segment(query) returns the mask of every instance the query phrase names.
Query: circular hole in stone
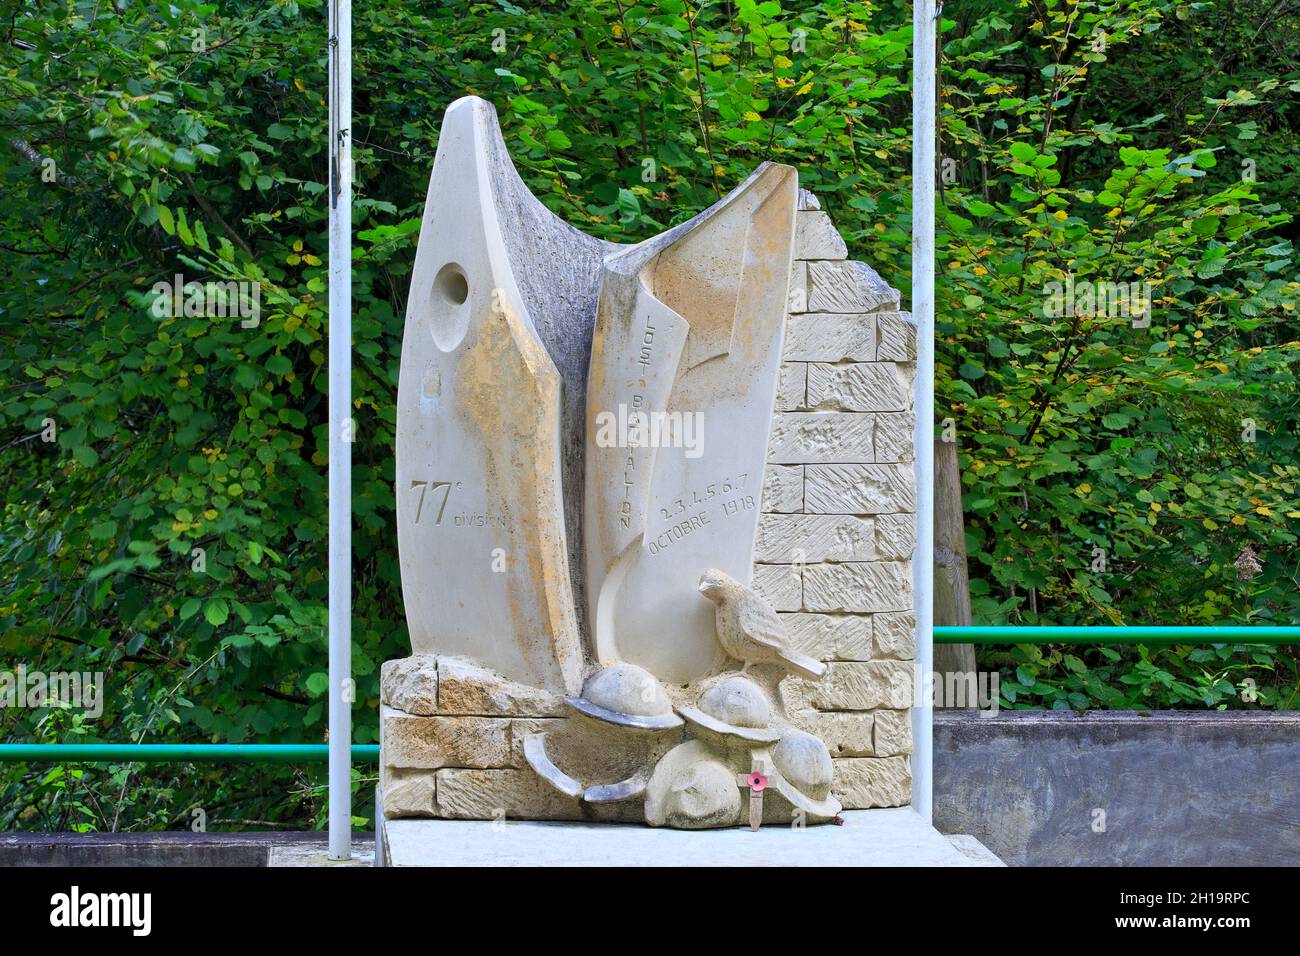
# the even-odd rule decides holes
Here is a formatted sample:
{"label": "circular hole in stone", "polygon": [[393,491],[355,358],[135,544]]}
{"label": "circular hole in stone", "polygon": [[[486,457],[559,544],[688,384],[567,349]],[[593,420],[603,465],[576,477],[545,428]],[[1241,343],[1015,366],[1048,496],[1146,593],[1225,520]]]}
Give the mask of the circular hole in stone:
{"label": "circular hole in stone", "polygon": [[454,263],[449,263],[440,270],[435,279],[434,284],[435,292],[439,295],[448,303],[454,306],[459,306],[465,303],[469,295],[469,288],[467,279],[463,270]]}

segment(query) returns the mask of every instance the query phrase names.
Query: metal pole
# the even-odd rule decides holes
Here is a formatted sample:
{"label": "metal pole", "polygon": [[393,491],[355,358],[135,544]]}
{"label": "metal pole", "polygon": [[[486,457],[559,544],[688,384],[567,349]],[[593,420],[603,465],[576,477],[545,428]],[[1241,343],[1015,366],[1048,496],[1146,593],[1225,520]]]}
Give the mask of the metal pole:
{"label": "metal pole", "polygon": [[917,327],[917,353],[915,399],[916,425],[914,439],[917,486],[917,543],[912,561],[917,623],[916,664],[916,692],[913,711],[912,806],[928,823],[932,818],[932,721],[933,715],[932,672],[934,496],[934,256],[936,77],[936,10],[934,0],[914,0],[913,13],[912,281],[911,308]]}
{"label": "metal pole", "polygon": [[351,439],[351,233],[352,166],[350,133],[351,119],[351,0],[329,0],[329,178],[328,405],[329,430],[328,449],[328,622],[329,642],[328,719],[329,741],[328,781],[329,859],[346,860],[351,858],[351,706],[354,696],[351,677]]}

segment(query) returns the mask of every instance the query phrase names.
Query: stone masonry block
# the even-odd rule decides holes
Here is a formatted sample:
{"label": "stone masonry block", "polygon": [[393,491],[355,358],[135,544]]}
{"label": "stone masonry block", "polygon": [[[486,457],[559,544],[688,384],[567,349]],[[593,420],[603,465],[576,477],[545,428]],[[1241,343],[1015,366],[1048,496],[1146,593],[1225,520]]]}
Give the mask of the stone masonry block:
{"label": "stone masonry block", "polygon": [[779,615],[787,629],[792,649],[820,660],[866,661],[872,657],[872,617],[864,615],[833,615],[783,612]]}
{"label": "stone masonry block", "polygon": [[904,806],[910,802],[911,792],[910,764],[907,756],[844,758],[833,761],[833,792],[841,801],[845,809]]}
{"label": "stone masonry block", "polygon": [[802,598],[802,574],[800,568],[787,565],[756,565],[754,569],[753,582],[753,589],[764,598],[778,611],[796,611],[800,609]]}
{"label": "stone masonry block", "polygon": [[875,561],[871,562],[809,565],[803,572],[803,609],[810,611],[832,611],[867,612],[910,610],[912,603],[911,561]]}
{"label": "stone masonry block", "polygon": [[916,328],[910,313],[894,312],[887,312],[877,315],[877,361],[914,362],[916,358]]}
{"label": "stone masonry block", "polygon": [[755,561],[775,564],[832,561],[866,561],[874,559],[876,534],[872,519],[837,515],[765,514],[760,516],[756,540]]}
{"label": "stone masonry block", "polygon": [[410,714],[429,715],[437,713],[437,659],[435,655],[421,654],[386,661],[381,665],[380,702]]}
{"label": "stone masonry block", "polygon": [[859,412],[904,411],[911,405],[911,379],[897,363],[888,362],[841,364],[811,363],[807,370],[806,405],[810,408]]}
{"label": "stone masonry block", "polygon": [[522,716],[564,716],[566,711],[560,699],[544,690],[509,681],[492,672],[464,660],[452,657],[440,657],[438,661],[438,712],[445,715]]}
{"label": "stone masonry block", "polygon": [[871,756],[875,754],[873,736],[874,716],[873,712],[844,712],[826,713],[810,710],[801,713],[800,717],[795,721],[800,727],[817,736],[826,744],[832,758]]}
{"label": "stone masonry block", "polygon": [[896,710],[882,709],[874,712],[873,748],[876,756],[893,756],[910,754],[912,749],[911,710]]}
{"label": "stone masonry block", "polygon": [[534,819],[579,820],[583,818],[578,799],[565,797],[554,790],[529,769],[445,769],[437,771],[436,814],[441,818],[492,820],[497,819]]}
{"label": "stone masonry block", "polygon": [[791,466],[771,464],[765,466],[762,501],[761,507],[764,512],[792,513],[802,511],[804,506],[803,484],[804,480],[804,469],[802,465]]}
{"label": "stone masonry block", "polygon": [[821,462],[874,462],[873,438],[874,428],[874,415],[840,412],[782,412],[774,414],[769,444],[768,460],[778,463],[787,464]]}
{"label": "stone masonry block", "polygon": [[845,243],[828,214],[819,210],[796,211],[796,227],[793,256],[797,260],[841,260],[847,258],[848,251]]}
{"label": "stone masonry block", "polygon": [[910,411],[901,412],[879,413],[875,415],[875,428],[873,447],[876,463],[910,462],[913,458],[913,431],[915,424],[915,414]]}
{"label": "stone masonry block", "polygon": [[817,682],[808,682],[808,700],[818,711],[856,711],[883,708],[899,709],[911,707],[914,698],[913,663],[900,661],[879,661],[857,662],[838,661],[829,663],[827,673]]}
{"label": "stone masonry block", "polygon": [[788,316],[783,358],[788,361],[838,362],[842,360],[863,361],[876,361],[876,317],[869,315],[844,315],[802,314]]}
{"label": "stone masonry block", "polygon": [[387,819],[435,816],[436,771],[430,770],[395,770],[381,767],[381,784],[379,790],[382,796],[382,812]]}
{"label": "stone masonry block", "polygon": [[810,513],[831,514],[876,514],[915,511],[915,491],[913,470],[910,464],[877,465],[873,464],[834,464],[830,465],[807,465],[804,477],[804,510]]}
{"label": "stone masonry block", "polygon": [[828,262],[810,262],[808,266],[808,308],[810,312],[849,313],[866,313],[884,309],[897,310],[899,305],[899,292],[891,287],[866,263],[855,261]]}
{"label": "stone masonry block", "polygon": [[915,551],[916,539],[916,515],[911,513],[878,515],[875,520],[875,558],[880,559],[910,559]]}
{"label": "stone masonry block", "polygon": [[872,616],[873,639],[873,657],[902,660],[912,660],[915,656],[915,642],[916,620],[914,612],[909,610],[900,612],[879,613]]}
{"label": "stone masonry block", "polygon": [[384,760],[387,766],[394,768],[438,769],[444,767],[494,768],[508,766],[510,761],[509,721],[503,718],[463,716],[414,716],[384,708],[381,713]]}

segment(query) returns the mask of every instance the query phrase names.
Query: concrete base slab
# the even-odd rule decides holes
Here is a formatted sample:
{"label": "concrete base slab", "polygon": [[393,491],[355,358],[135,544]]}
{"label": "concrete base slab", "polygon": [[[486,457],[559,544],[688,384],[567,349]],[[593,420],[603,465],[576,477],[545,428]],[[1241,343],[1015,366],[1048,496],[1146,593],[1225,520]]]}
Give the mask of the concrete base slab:
{"label": "concrete base slab", "polygon": [[810,826],[800,830],[770,826],[755,832],[745,829],[686,831],[604,823],[406,819],[386,821],[381,825],[379,857],[388,866],[822,866],[995,866],[1001,863],[985,849],[984,855],[965,853],[908,807],[843,812],[844,825]]}
{"label": "concrete base slab", "polygon": [[1005,863],[973,836],[968,834],[951,834],[946,837],[952,845],[961,853],[982,866],[1005,867]]}
{"label": "concrete base slab", "polygon": [[376,865],[375,856],[376,843],[353,841],[351,858],[347,860],[333,860],[328,857],[328,840],[323,840],[316,843],[300,845],[277,845],[270,848],[267,867],[372,867]]}

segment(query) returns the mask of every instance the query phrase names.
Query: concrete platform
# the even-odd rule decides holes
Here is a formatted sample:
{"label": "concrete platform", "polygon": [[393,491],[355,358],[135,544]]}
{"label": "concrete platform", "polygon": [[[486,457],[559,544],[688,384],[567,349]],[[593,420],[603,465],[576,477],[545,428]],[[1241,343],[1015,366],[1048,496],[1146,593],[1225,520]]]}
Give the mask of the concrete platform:
{"label": "concrete platform", "polygon": [[800,830],[770,826],[754,832],[744,828],[691,832],[631,825],[520,821],[388,820],[380,830],[379,864],[393,866],[820,866],[998,866],[1003,864],[971,837],[962,837],[960,848],[924,821],[910,808],[844,811],[845,824],[812,826]]}
{"label": "concrete platform", "polygon": [[942,830],[972,834],[1011,866],[1298,866],[1300,855],[1300,713],[1289,711],[1132,712],[1008,711],[997,713],[936,710],[934,717],[934,819]]}
{"label": "concrete platform", "polygon": [[125,833],[0,833],[0,868],[54,866],[89,867],[204,867],[325,866],[372,865],[376,843],[371,833],[353,832],[353,860],[346,864],[328,860],[326,834],[318,832],[290,832],[280,831],[195,833],[187,830]]}

